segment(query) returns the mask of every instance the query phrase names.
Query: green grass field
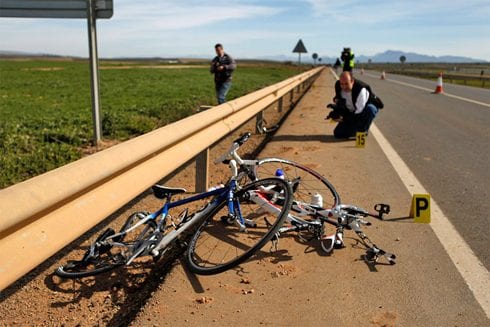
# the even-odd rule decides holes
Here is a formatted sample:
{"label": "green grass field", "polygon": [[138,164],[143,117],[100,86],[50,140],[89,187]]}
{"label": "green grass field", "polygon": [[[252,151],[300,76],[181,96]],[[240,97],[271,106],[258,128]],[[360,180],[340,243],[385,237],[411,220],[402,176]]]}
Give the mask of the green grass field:
{"label": "green grass field", "polygon": [[[92,138],[92,128],[89,67],[87,61],[38,60],[12,61],[0,59],[0,189],[81,158],[83,148],[89,146]],[[145,63],[130,63],[131,69],[102,69],[100,73],[102,126],[104,139],[123,140],[142,134],[193,114],[200,104],[216,104],[212,76],[206,67],[174,69],[144,68],[138,66],[142,65],[149,66]],[[243,65],[239,64],[228,99],[235,98],[299,73],[297,68],[278,65]],[[115,64],[101,62],[101,67]]]}

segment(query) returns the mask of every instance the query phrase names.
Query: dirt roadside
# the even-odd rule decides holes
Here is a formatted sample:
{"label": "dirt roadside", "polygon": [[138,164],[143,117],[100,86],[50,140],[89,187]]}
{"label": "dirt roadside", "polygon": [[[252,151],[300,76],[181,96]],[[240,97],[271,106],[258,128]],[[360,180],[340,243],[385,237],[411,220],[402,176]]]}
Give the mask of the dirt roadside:
{"label": "dirt roadside", "polygon": [[[409,219],[389,222],[373,221],[373,226],[367,227],[366,232],[379,246],[398,255],[398,265],[369,267],[360,258],[364,251],[357,243],[355,235],[347,230],[346,248],[335,251],[332,256],[324,256],[317,243],[301,244],[293,235],[281,238],[278,251],[270,254],[267,247],[253,259],[233,270],[214,276],[196,276],[189,273],[178,261],[140,262],[132,269],[121,269],[114,273],[80,281],[63,281],[51,275],[55,267],[69,258],[80,257],[93,235],[72,244],[65,253],[52,260],[34,277],[28,278],[14,290],[0,297],[0,326],[22,325],[55,326],[133,325],[138,326],[194,326],[198,325],[285,326],[486,326],[488,321],[448,257],[429,226],[412,224]],[[326,114],[325,105],[333,96],[333,77],[325,70],[259,156],[280,156],[306,164],[320,172],[335,185],[344,203],[352,203],[370,209],[376,203],[383,202],[392,204],[391,218],[407,217],[410,196],[373,138],[368,138],[366,149],[356,149],[352,141],[336,142],[331,136],[334,125],[322,120]],[[182,186],[192,189],[194,176],[192,164],[168,181],[168,186]],[[146,194],[135,201],[133,207],[117,213],[122,217],[133,211],[156,209],[160,203]],[[227,172],[225,167],[213,166],[211,181],[217,184]],[[214,158],[230,144],[225,142],[211,151]],[[241,153],[250,152],[258,140],[255,135]],[[249,124],[236,134],[255,128]],[[122,224],[123,220],[117,217],[111,224]],[[97,228],[105,228],[106,222]]]}

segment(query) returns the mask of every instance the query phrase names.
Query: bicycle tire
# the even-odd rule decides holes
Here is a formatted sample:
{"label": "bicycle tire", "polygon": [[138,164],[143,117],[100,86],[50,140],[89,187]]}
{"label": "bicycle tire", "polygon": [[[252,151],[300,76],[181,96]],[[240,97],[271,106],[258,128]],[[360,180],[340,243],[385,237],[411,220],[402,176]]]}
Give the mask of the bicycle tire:
{"label": "bicycle tire", "polygon": [[[57,268],[55,274],[61,277],[73,279],[93,276],[110,271],[120,266],[124,265],[126,260],[118,253],[111,253],[112,246],[97,249],[97,254],[95,258],[89,258],[90,249],[87,250],[82,260],[76,261],[77,260],[70,261],[66,264]],[[134,213],[129,217],[121,228],[120,232],[127,230],[140,219],[144,217],[147,213]],[[150,229],[155,231],[156,227],[155,221],[147,221],[149,222],[143,225],[143,229],[133,241],[136,245],[146,235]],[[114,235],[114,229],[108,228],[98,236],[94,243],[103,241],[108,237]],[[129,236],[125,234],[114,239],[114,241],[122,242]],[[138,216],[139,214],[143,214],[143,216]]]}
{"label": "bicycle tire", "polygon": [[105,262],[102,264],[100,263],[100,259],[97,259],[97,263],[98,265],[93,268],[89,268],[95,263],[84,261],[70,261],[65,265],[58,267],[55,273],[60,277],[73,279],[86,277],[93,276],[110,271],[124,264],[124,262]]}
{"label": "bicycle tire", "polygon": [[[281,169],[284,174],[284,179],[292,184],[294,200],[306,203],[312,203],[312,196],[316,193],[320,194],[322,198],[322,209],[330,209],[340,204],[341,200],[339,195],[334,186],[323,176],[314,170],[306,166],[290,160],[278,158],[264,158],[259,160],[255,170],[256,178],[261,179],[276,175],[277,169]],[[306,222],[311,222],[311,220],[316,220],[316,217],[306,216],[299,216],[295,215],[296,220]]]}
{"label": "bicycle tire", "polygon": [[[76,278],[80,278],[97,275],[111,270],[125,263],[123,262],[120,263],[107,261],[104,257],[111,258],[106,254],[110,253],[110,248],[101,248],[102,252],[97,254],[97,259],[87,259],[90,251],[90,249],[87,250],[82,260],[76,261],[77,260],[70,261],[66,264],[61,266],[56,269],[55,274],[61,277],[73,279]],[[106,238],[115,234],[113,229],[108,228],[98,236],[94,243],[103,241]],[[101,255],[103,256],[103,260],[101,260]]]}
{"label": "bicycle tire", "polygon": [[[218,204],[215,210],[205,217],[195,233],[192,237],[185,257],[190,271],[203,275],[217,274],[232,268],[242,263],[248,259],[264,246],[275,234],[287,217],[292,201],[291,189],[288,183],[278,178],[269,178],[250,183],[235,193],[234,199],[240,203],[241,216],[254,222],[253,227],[247,227],[247,232],[240,231],[239,226],[222,217],[227,218],[223,213],[228,213],[227,198]],[[275,194],[260,194],[267,203],[261,205],[251,199],[250,194],[256,192],[260,193],[266,189]],[[277,213],[266,212],[265,207],[271,208],[271,203],[275,206]]]}

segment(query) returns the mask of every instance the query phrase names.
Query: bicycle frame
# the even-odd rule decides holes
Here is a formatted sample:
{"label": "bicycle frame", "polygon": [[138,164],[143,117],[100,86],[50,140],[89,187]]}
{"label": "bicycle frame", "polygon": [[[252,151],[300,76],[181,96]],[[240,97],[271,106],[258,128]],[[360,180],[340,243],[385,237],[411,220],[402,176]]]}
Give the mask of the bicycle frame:
{"label": "bicycle frame", "polygon": [[[163,224],[167,217],[170,209],[210,197],[215,196],[213,200],[203,208],[195,213],[195,214],[191,219],[187,220],[183,219],[175,228],[162,238],[162,240],[151,250],[151,254],[158,257],[160,249],[164,249],[181,234],[187,230],[206,216],[220,203],[225,199],[227,199],[229,213],[235,213],[240,212],[238,202],[233,199],[234,190],[236,189],[236,182],[233,178],[227,186],[193,196],[188,198],[173,202],[167,201],[164,206],[151,215],[150,219],[157,219],[158,216],[161,216],[160,224]],[[244,218],[239,215],[238,219],[242,222]]]}
{"label": "bicycle frame", "polygon": [[[229,215],[235,218],[234,222],[238,224],[241,231],[245,231],[247,222],[242,216],[239,201],[234,198],[234,193],[238,188],[236,177],[238,173],[236,162],[232,160],[230,165],[233,175],[229,182],[225,186],[176,201],[171,202],[171,194],[167,195],[166,200],[164,205],[156,211],[147,215],[133,226],[126,230],[107,237],[104,242],[112,241],[114,246],[118,246],[127,247],[127,244],[115,241],[114,240],[127,234],[150,221],[156,221],[161,217],[157,224],[157,228],[149,238],[134,252],[126,263],[126,266],[130,264],[146,250],[153,256],[161,255],[160,251],[165,248],[184,232],[208,215],[219,204],[226,199]],[[192,215],[188,220],[186,216],[176,225],[172,222],[174,229],[165,235],[150,250],[149,246],[165,231],[165,225],[171,209],[210,197],[214,197],[214,199]]]}

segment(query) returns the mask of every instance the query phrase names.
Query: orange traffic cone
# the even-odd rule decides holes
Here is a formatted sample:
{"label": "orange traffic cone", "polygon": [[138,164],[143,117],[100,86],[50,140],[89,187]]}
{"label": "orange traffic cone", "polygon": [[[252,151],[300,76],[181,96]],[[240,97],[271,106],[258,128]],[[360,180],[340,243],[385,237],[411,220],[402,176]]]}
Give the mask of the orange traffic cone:
{"label": "orange traffic cone", "polygon": [[442,71],[439,75],[437,82],[437,84],[436,88],[434,92],[436,94],[440,94],[444,93],[443,88],[443,80],[442,75],[443,77]]}
{"label": "orange traffic cone", "polygon": [[381,80],[385,80],[386,79],[385,70],[384,72],[383,70],[380,78]]}

